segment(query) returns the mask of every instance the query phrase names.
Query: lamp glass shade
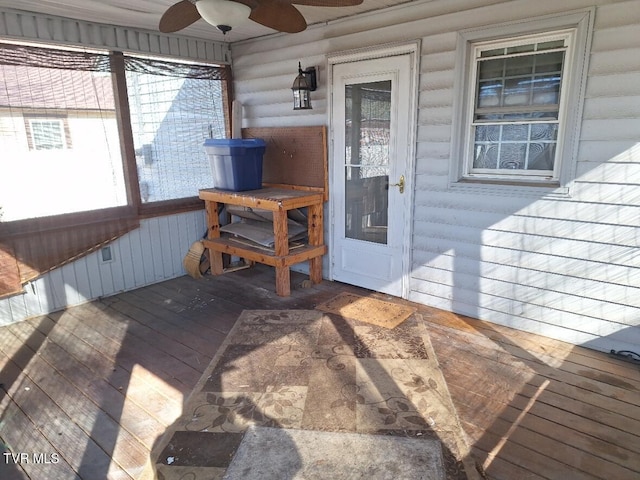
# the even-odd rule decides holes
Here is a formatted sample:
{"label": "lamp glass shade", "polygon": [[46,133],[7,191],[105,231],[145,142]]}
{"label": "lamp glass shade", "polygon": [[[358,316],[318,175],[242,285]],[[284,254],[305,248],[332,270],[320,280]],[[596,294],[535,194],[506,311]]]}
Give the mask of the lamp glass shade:
{"label": "lamp glass shade", "polygon": [[251,12],[250,8],[243,4],[228,0],[198,0],[195,5],[202,18],[210,24],[214,26],[225,25],[233,28],[248,22],[248,18]]}
{"label": "lamp glass shade", "polygon": [[309,90],[293,90],[294,104],[294,110],[299,110],[312,109],[310,98]]}
{"label": "lamp glass shade", "polygon": [[294,81],[292,88],[293,95],[294,101],[294,110],[312,109],[310,98],[310,93],[311,89],[303,73],[299,73],[299,74]]}

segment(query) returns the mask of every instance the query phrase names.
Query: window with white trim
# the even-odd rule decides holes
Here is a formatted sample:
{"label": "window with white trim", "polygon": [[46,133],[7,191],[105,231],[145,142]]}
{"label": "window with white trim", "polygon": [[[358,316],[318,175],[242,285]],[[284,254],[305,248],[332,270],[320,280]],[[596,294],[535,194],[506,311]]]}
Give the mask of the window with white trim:
{"label": "window with white trim", "polygon": [[456,55],[456,98],[460,100],[454,111],[452,130],[452,156],[449,187],[453,189],[529,195],[568,195],[574,177],[577,160],[588,69],[589,53],[596,8],[590,7],[564,14],[544,16],[469,29],[458,32]]}
{"label": "window with white trim", "polygon": [[60,119],[28,119],[28,127],[30,132],[31,142],[30,147],[34,150],[58,150],[66,148],[66,141],[63,121]]}
{"label": "window with white trim", "polygon": [[519,37],[475,44],[472,50],[473,65],[471,86],[475,89],[469,107],[470,126],[465,169],[466,176],[471,178],[536,179],[554,180],[558,178],[560,163],[558,143],[566,106],[564,91],[566,87],[565,76],[567,53],[573,37],[573,29],[546,34]]}

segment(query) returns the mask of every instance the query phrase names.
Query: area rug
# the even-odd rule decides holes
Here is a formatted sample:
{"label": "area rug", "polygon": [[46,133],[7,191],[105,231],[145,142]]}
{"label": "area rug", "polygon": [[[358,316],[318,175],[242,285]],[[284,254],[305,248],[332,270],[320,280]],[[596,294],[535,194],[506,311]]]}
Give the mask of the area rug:
{"label": "area rug", "polygon": [[460,461],[465,451],[461,428],[445,382],[437,362],[424,321],[420,315],[414,314],[392,330],[334,314],[311,310],[253,310],[243,312],[185,405],[184,413],[169,430],[159,447],[156,464],[158,478],[168,480],[187,478],[193,480],[222,478],[247,429],[251,426],[317,431],[371,434],[417,439],[435,439],[441,442],[447,478],[453,480],[466,479]]}
{"label": "area rug", "polygon": [[416,311],[416,309],[411,307],[381,300],[369,297],[364,297],[349,293],[343,292],[326,302],[317,306],[318,310],[339,315],[345,318],[356,320],[391,329],[396,327]]}

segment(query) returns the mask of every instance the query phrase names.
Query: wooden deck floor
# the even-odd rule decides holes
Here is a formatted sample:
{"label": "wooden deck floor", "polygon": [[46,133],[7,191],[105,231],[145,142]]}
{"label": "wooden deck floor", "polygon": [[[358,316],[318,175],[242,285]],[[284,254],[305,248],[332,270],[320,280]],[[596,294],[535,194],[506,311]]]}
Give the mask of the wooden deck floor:
{"label": "wooden deck floor", "polygon": [[[291,298],[278,298],[273,291],[274,272],[264,267],[196,281],[187,276],[0,329],[0,437],[5,447],[0,463],[0,479],[128,479],[139,478],[149,458],[149,452],[165,429],[179,416],[184,401],[243,309],[309,309],[342,291],[369,292],[329,281],[309,289],[294,288]],[[464,429],[473,459],[486,479],[640,479],[640,367],[599,353],[418,305],[431,333],[431,339]],[[304,278],[293,276],[292,287]]]}

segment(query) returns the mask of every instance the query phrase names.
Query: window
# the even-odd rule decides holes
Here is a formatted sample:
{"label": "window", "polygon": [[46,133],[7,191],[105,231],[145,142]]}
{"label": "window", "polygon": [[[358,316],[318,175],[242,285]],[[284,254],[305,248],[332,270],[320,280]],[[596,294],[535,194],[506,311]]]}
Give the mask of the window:
{"label": "window", "polygon": [[[518,185],[522,184],[555,187],[564,186],[568,181],[577,146],[577,129],[582,106],[586,64],[584,60],[591,16],[589,11],[564,16],[462,33],[459,45],[458,68],[463,74],[459,122],[456,126],[454,151],[460,152],[460,162],[453,166],[452,177],[454,184]],[[527,34],[526,29],[544,33]]]}
{"label": "window", "polygon": [[0,296],[21,292],[21,285],[45,272],[90,252],[139,226],[140,217],[167,214],[203,208],[197,190],[213,184],[203,143],[207,137],[225,137],[229,127],[227,83],[230,77],[228,67],[166,61],[162,59],[140,58],[117,52],[89,51],[67,47],[45,47],[0,42],[0,224],[0,278]]}
{"label": "window", "polygon": [[203,147],[206,138],[225,138],[224,94],[222,78],[218,69],[194,65],[153,61],[131,57],[125,57],[127,91],[141,199],[143,203],[149,203],[197,196],[199,189],[213,187],[213,181],[207,156]]}
{"label": "window", "polygon": [[515,169],[519,175],[529,175],[553,177],[556,160],[563,66],[568,39],[568,33],[550,37],[529,38],[512,41],[479,45],[474,48],[476,66],[474,78],[475,96],[471,136],[473,140],[469,172],[475,174],[513,175]]}
{"label": "window", "polygon": [[[207,137],[225,138],[226,129],[226,90],[227,70],[218,66],[175,62],[106,52],[12,44],[0,44],[0,149],[3,153],[0,163],[0,204],[5,222],[128,206],[133,206],[141,213],[170,213],[172,201],[182,208],[188,198],[196,206],[199,189],[211,187],[213,182],[203,144]],[[118,77],[126,86],[127,97],[114,89]],[[133,148],[123,139],[130,132],[133,138]],[[144,208],[152,204],[161,205],[162,210]],[[31,193],[24,197],[25,187]]]}
{"label": "window", "polygon": [[62,119],[28,119],[28,123],[27,127],[30,134],[29,138],[30,142],[29,146],[30,150],[58,150],[66,148],[66,138],[64,125]]}
{"label": "window", "polygon": [[104,52],[83,52],[10,45],[0,45],[0,148],[2,152],[0,184],[0,202],[4,222],[123,206],[127,203],[124,173],[116,116],[116,109],[108,54]]}

